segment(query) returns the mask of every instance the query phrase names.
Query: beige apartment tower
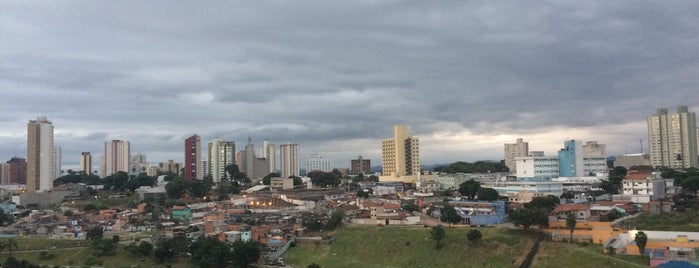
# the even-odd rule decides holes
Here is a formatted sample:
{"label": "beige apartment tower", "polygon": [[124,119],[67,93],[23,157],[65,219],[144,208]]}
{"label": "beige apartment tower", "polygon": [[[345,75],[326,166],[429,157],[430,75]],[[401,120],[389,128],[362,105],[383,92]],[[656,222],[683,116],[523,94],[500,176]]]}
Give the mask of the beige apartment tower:
{"label": "beige apartment tower", "polygon": [[119,140],[106,141],[105,144],[104,163],[102,161],[104,173],[100,175],[104,177],[113,175],[119,172],[124,172],[129,173],[130,169],[129,167],[130,163],[130,145],[129,141]]}
{"label": "beige apartment tower", "polygon": [[396,125],[394,128],[394,137],[390,139],[386,139],[382,141],[382,176],[380,176],[380,181],[402,181],[400,182],[415,184],[419,178],[420,170],[420,164],[419,141],[417,137],[409,136],[408,126],[404,125]]}
{"label": "beige apartment tower", "polygon": [[529,156],[529,151],[528,142],[524,142],[522,138],[518,138],[515,143],[508,143],[504,144],[504,155],[505,165],[509,168],[510,174],[516,174],[516,164],[515,157],[525,157]]}
{"label": "beige apartment tower", "polygon": [[699,166],[697,154],[697,139],[696,116],[694,112],[689,112],[687,106],[681,106],[677,108],[677,113],[669,114],[667,109],[658,109],[657,114],[649,116],[647,120],[648,128],[648,139],[650,154],[650,163],[655,167],[666,167],[680,169]]}
{"label": "beige apartment tower", "polygon": [[30,120],[27,127],[27,192],[31,193],[51,191],[53,185],[53,181],[55,174],[54,163],[54,125],[45,117],[38,117],[37,120]]}
{"label": "beige apartment tower", "polygon": [[90,153],[91,152],[83,152],[81,153],[80,162],[80,171],[83,173],[87,175],[92,175],[92,157]]}
{"label": "beige apartment tower", "polygon": [[299,155],[299,144],[294,144],[290,142],[286,144],[280,144],[280,168],[282,178],[287,178],[290,176],[300,176]]}

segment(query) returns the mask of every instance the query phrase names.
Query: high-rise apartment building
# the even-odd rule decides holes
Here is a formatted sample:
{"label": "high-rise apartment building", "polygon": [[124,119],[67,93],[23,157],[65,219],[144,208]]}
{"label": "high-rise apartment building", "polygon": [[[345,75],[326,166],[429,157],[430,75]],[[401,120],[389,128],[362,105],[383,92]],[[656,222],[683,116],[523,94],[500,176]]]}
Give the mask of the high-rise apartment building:
{"label": "high-rise apartment building", "polygon": [[180,173],[182,168],[182,164],[178,163],[173,160],[168,160],[167,162],[162,162],[157,164],[159,165],[154,167],[156,167],[156,174],[172,174],[177,176],[181,175]]}
{"label": "high-rise apartment building", "polygon": [[350,173],[355,174],[360,174],[358,173],[367,174],[371,172],[371,163],[370,159],[363,159],[363,158],[360,154],[357,159],[354,159],[350,160]]}
{"label": "high-rise apartment building", "polygon": [[657,114],[647,117],[648,135],[648,140],[650,152],[650,160],[652,166],[659,167],[666,167],[679,169],[699,166],[697,154],[698,147],[697,139],[696,116],[694,112],[689,112],[687,106],[681,106],[677,108],[677,113],[669,114],[667,109],[658,109]]}
{"label": "high-rise apartment building", "polygon": [[104,177],[110,176],[117,173],[121,171],[132,174],[136,172],[130,171],[130,145],[128,141],[120,140],[105,141],[105,145],[104,162],[100,164],[104,164],[104,174],[100,175]]}
{"label": "high-rise apartment building", "polygon": [[529,156],[529,149],[528,142],[524,142],[522,138],[518,138],[515,143],[508,143],[504,144],[504,156],[505,164],[509,169],[511,174],[516,174],[517,172],[516,168],[516,164],[515,157],[524,157]]}
{"label": "high-rise apartment building", "polygon": [[262,157],[267,159],[267,160],[269,164],[269,171],[272,172],[276,172],[276,155],[275,144],[271,144],[266,138],[263,142],[262,153]]}
{"label": "high-rise apartment building", "polygon": [[221,139],[214,139],[208,146],[208,154],[209,172],[212,177],[213,181],[217,183],[221,181],[224,177],[228,177],[225,175],[226,171],[225,168],[235,162],[235,143],[233,142],[225,141]]}
{"label": "high-rise apartment building", "polygon": [[8,168],[7,172],[9,173],[7,179],[8,183],[26,184],[27,180],[27,162],[25,158],[14,157],[7,161]]}
{"label": "high-rise apartment building", "polygon": [[147,160],[147,156],[146,155],[139,152],[135,153],[135,154],[131,155],[129,167],[129,175],[137,176],[138,175],[142,173],[147,173],[150,166]]}
{"label": "high-rise apartment building", "polygon": [[583,164],[584,176],[599,175],[606,174],[608,171],[606,157],[606,144],[600,144],[596,141],[589,141],[582,145],[583,157]]}
{"label": "high-rise apartment building", "polygon": [[80,158],[80,172],[81,172],[87,175],[92,175],[92,157],[90,152],[82,152]]}
{"label": "high-rise apartment building", "polygon": [[208,160],[202,160],[201,163],[201,168],[199,172],[200,175],[201,173],[202,178],[210,174],[209,169],[209,167]]}
{"label": "high-rise apartment building", "polygon": [[561,177],[573,177],[584,176],[583,164],[583,155],[582,146],[580,142],[575,140],[569,140],[564,142],[564,148],[558,151],[559,163],[559,173]]}
{"label": "high-rise apartment building", "polygon": [[404,125],[396,125],[394,128],[394,138],[382,140],[382,175],[379,181],[401,181],[405,183],[417,184],[416,183],[420,174],[420,164],[419,141],[417,137],[408,136],[408,126]]}
{"label": "high-rise apartment building", "polygon": [[606,157],[606,145],[604,144],[600,144],[596,141],[589,141],[582,145],[583,156],[586,157]]}
{"label": "high-rise apartment building", "polygon": [[333,169],[331,160],[327,158],[323,158],[320,154],[314,153],[316,154],[311,154],[307,161],[306,173],[308,173],[314,171],[318,171],[329,172]]}
{"label": "high-rise apartment building", "polygon": [[61,162],[61,154],[62,154],[60,146],[55,146],[54,149],[54,154],[53,161],[52,165],[54,174],[53,177],[55,179],[62,176],[63,174]]}
{"label": "high-rise apartment building", "polygon": [[5,163],[0,163],[0,183],[2,184],[6,184],[10,183],[9,180],[10,175],[9,172],[9,164]]}
{"label": "high-rise apartment building", "polygon": [[51,190],[53,185],[53,180],[55,176],[54,147],[54,125],[45,117],[39,117],[35,120],[30,120],[28,124],[27,137],[27,192],[31,193],[38,192],[43,192]]}
{"label": "high-rise apartment building", "polygon": [[257,157],[255,153],[254,145],[251,137],[248,137],[248,141],[246,145],[244,150],[237,153],[236,156],[237,157],[236,162],[238,165],[240,171],[245,173],[249,178],[254,179],[259,179],[265,176],[270,173],[270,166],[267,158],[261,157]]}
{"label": "high-rise apartment building", "polygon": [[200,179],[203,177],[201,172],[202,170],[201,163],[202,165],[201,154],[201,143],[199,135],[194,135],[186,139],[185,138],[184,151],[184,158],[185,178],[191,181],[195,179]]}
{"label": "high-rise apartment building", "polygon": [[288,142],[289,143],[280,145],[280,153],[281,173],[281,177],[286,178],[293,176],[300,176],[299,161],[299,145]]}

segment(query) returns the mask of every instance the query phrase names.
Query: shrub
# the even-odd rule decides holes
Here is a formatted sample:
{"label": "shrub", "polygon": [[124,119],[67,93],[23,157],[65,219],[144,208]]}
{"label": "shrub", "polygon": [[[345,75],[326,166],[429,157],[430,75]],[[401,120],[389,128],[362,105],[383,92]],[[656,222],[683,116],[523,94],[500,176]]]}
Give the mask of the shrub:
{"label": "shrub", "polygon": [[467,235],[467,239],[472,242],[476,242],[482,239],[482,235],[481,232],[476,229],[472,229],[468,231]]}

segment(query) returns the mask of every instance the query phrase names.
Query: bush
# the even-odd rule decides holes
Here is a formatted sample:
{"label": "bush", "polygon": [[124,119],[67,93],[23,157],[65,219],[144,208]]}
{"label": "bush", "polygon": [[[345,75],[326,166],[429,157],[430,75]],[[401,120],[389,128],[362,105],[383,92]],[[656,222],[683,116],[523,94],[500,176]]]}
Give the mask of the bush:
{"label": "bush", "polygon": [[102,265],[103,261],[98,259],[97,258],[93,256],[90,256],[85,259],[84,264],[87,265],[91,266],[94,265]]}
{"label": "bush", "polygon": [[51,259],[55,257],[55,254],[52,252],[46,251],[48,250],[44,250],[39,253],[39,259],[42,260],[46,260]]}
{"label": "bush", "polygon": [[481,232],[476,229],[472,229],[468,231],[467,235],[467,239],[472,242],[476,242],[482,239],[482,235]]}

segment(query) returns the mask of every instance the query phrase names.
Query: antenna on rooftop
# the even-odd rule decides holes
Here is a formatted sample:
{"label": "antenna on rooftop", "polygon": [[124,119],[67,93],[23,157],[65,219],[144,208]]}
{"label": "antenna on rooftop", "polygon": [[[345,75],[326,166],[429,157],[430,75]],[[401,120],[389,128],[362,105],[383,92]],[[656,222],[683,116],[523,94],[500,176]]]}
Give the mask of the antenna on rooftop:
{"label": "antenna on rooftop", "polygon": [[640,139],[640,149],[641,147],[640,153],[643,154],[643,141],[644,140]]}

